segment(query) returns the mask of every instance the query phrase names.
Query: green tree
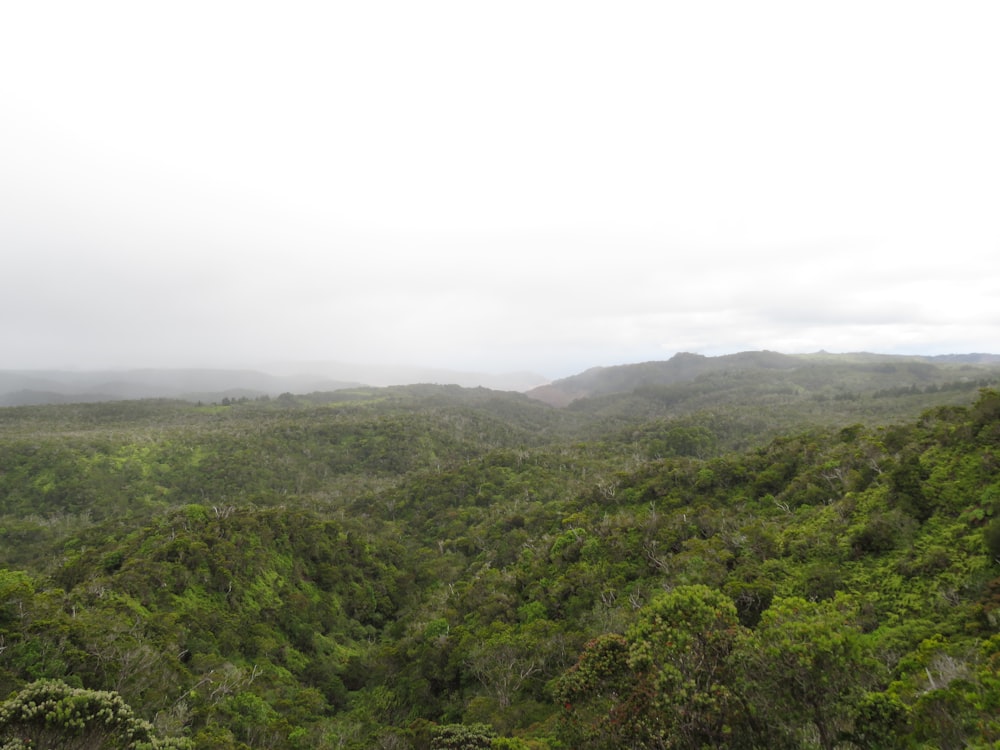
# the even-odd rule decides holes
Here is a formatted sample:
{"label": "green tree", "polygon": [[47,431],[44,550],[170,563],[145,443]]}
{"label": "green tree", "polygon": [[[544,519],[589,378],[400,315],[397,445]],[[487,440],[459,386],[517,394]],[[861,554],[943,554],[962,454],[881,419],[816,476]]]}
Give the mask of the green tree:
{"label": "green tree", "polygon": [[840,733],[850,729],[848,722],[871,678],[873,663],[867,656],[864,639],[855,621],[854,607],[843,597],[817,603],[794,597],[775,600],[771,607],[764,612],[752,638],[746,644],[740,660],[744,673],[744,691],[754,705],[758,716],[766,717],[791,746],[805,746],[813,736],[823,750],[833,750],[839,740]]}
{"label": "green tree", "polygon": [[642,749],[724,747],[734,746],[738,734],[746,735],[748,719],[739,696],[733,691],[734,677],[732,657],[749,632],[740,625],[734,602],[722,593],[702,585],[680,587],[655,599],[640,612],[638,620],[625,636],[606,635],[590,643],[577,663],[555,683],[555,696],[564,704],[563,738],[574,746],[592,748],[630,747]]}
{"label": "green tree", "polygon": [[5,750],[101,750],[113,748],[123,750],[152,750],[161,749],[186,750],[192,746],[186,739],[162,739],[157,737],[151,724],[135,716],[131,708],[117,693],[73,688],[60,681],[42,680],[29,685],[0,706],[0,747]]}
{"label": "green tree", "polygon": [[628,641],[620,634],[605,634],[587,643],[577,662],[554,683],[554,696],[563,708],[561,735],[568,747],[596,749],[616,747],[621,737],[623,721],[628,719],[628,696],[635,687],[634,678],[628,663]]}
{"label": "green tree", "polygon": [[895,750],[908,746],[909,718],[909,708],[895,696],[877,692],[865,695],[855,708],[854,727],[848,736],[855,745],[866,750]]}
{"label": "green tree", "polygon": [[430,750],[489,750],[496,735],[492,728],[484,724],[449,724],[435,727],[430,731]]}

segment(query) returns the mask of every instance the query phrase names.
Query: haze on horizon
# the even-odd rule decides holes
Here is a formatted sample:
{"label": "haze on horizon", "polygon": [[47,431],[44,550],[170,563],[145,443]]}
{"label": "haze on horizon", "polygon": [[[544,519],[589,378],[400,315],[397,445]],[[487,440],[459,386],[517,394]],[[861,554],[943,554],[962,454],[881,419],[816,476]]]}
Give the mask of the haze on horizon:
{"label": "haze on horizon", "polygon": [[555,379],[594,366],[668,358],[680,350],[712,355],[755,349],[936,354],[1000,350],[1000,44],[1000,6],[993,2],[693,3],[530,2],[194,3],[95,2],[7,3],[0,21],[0,368],[224,367],[322,361],[416,365],[485,372],[533,370]]}

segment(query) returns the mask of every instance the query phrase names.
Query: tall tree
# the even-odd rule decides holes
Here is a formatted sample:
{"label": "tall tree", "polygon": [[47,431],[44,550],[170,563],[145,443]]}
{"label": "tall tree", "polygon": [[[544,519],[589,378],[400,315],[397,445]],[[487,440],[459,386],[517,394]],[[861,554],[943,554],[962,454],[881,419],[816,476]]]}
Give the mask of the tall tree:
{"label": "tall tree", "polygon": [[131,707],[116,692],[79,689],[55,680],[42,680],[29,685],[0,706],[0,746],[5,750],[99,750],[118,747],[122,750],[188,750],[191,746],[188,741],[181,739],[162,739],[157,736],[151,724],[135,716]]}
{"label": "tall tree", "polygon": [[793,597],[775,600],[771,607],[764,612],[752,638],[746,643],[739,660],[744,674],[744,689],[760,715],[767,716],[790,746],[805,746],[815,740],[823,750],[834,750],[841,733],[851,729],[846,724],[873,677],[874,663],[867,657],[864,639],[856,623],[853,604],[844,597],[815,602]]}
{"label": "tall tree", "polygon": [[653,750],[672,748],[735,747],[747,733],[738,731],[747,718],[740,700],[733,690],[733,654],[749,634],[739,623],[736,607],[726,595],[702,585],[680,587],[655,599],[640,612],[638,620],[624,637],[608,635],[591,642],[577,664],[558,681],[556,695],[565,706],[564,726],[568,738],[583,742],[580,747],[600,748],[623,747]]}

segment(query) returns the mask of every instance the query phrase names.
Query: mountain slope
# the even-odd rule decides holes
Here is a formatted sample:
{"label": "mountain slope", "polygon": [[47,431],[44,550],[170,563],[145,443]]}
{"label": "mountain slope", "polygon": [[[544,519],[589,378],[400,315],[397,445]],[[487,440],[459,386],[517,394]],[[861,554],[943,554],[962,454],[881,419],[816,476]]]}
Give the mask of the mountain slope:
{"label": "mountain slope", "polygon": [[993,376],[1000,371],[1000,359],[989,355],[953,355],[947,358],[868,354],[834,354],[788,355],[767,351],[753,351],[715,357],[681,352],[668,360],[590,369],[581,374],[558,380],[527,392],[530,397],[560,407],[582,399],[632,392],[639,388],[689,383],[715,376],[741,377],[744,382],[795,382],[790,373],[805,371],[807,375],[799,379],[801,387],[817,390],[816,386],[827,385],[844,390],[872,392],[881,389],[936,384],[957,380]]}
{"label": "mountain slope", "polygon": [[[0,695],[42,676],[120,692],[165,735],[189,735],[199,748],[385,747],[412,750],[451,746],[433,736],[505,734],[507,749],[653,747],[643,736],[650,725],[679,737],[676,747],[816,747],[817,724],[852,747],[986,747],[1000,740],[1000,578],[1000,392],[986,390],[898,425],[796,430],[753,450],[701,457],[664,448],[662,458],[642,454],[648,421],[620,439],[580,440],[577,425],[602,425],[605,418],[482,389],[420,386],[332,393],[211,407],[149,401],[0,410],[0,552],[13,570],[0,568]],[[713,669],[690,672],[708,657]]]}

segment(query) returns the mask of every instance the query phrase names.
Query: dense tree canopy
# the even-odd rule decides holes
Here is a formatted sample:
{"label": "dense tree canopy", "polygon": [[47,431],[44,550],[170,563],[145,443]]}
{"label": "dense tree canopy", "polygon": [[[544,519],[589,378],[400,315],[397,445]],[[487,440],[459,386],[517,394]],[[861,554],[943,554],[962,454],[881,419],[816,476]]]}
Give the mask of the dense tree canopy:
{"label": "dense tree canopy", "polygon": [[[807,395],[774,411],[738,406],[670,414],[674,391],[655,388],[558,410],[513,394],[426,386],[200,406],[173,401],[0,409],[0,693],[5,747],[61,733],[107,746],[182,741],[199,748],[843,748],[988,746],[1000,740],[1000,392],[952,390],[858,397],[846,414]],[[910,405],[911,413],[883,423],[861,419],[866,400]],[[44,690],[59,711],[10,713]],[[746,375],[717,373],[709,386],[746,387]],[[100,737],[91,719],[112,704],[115,718]]]}

